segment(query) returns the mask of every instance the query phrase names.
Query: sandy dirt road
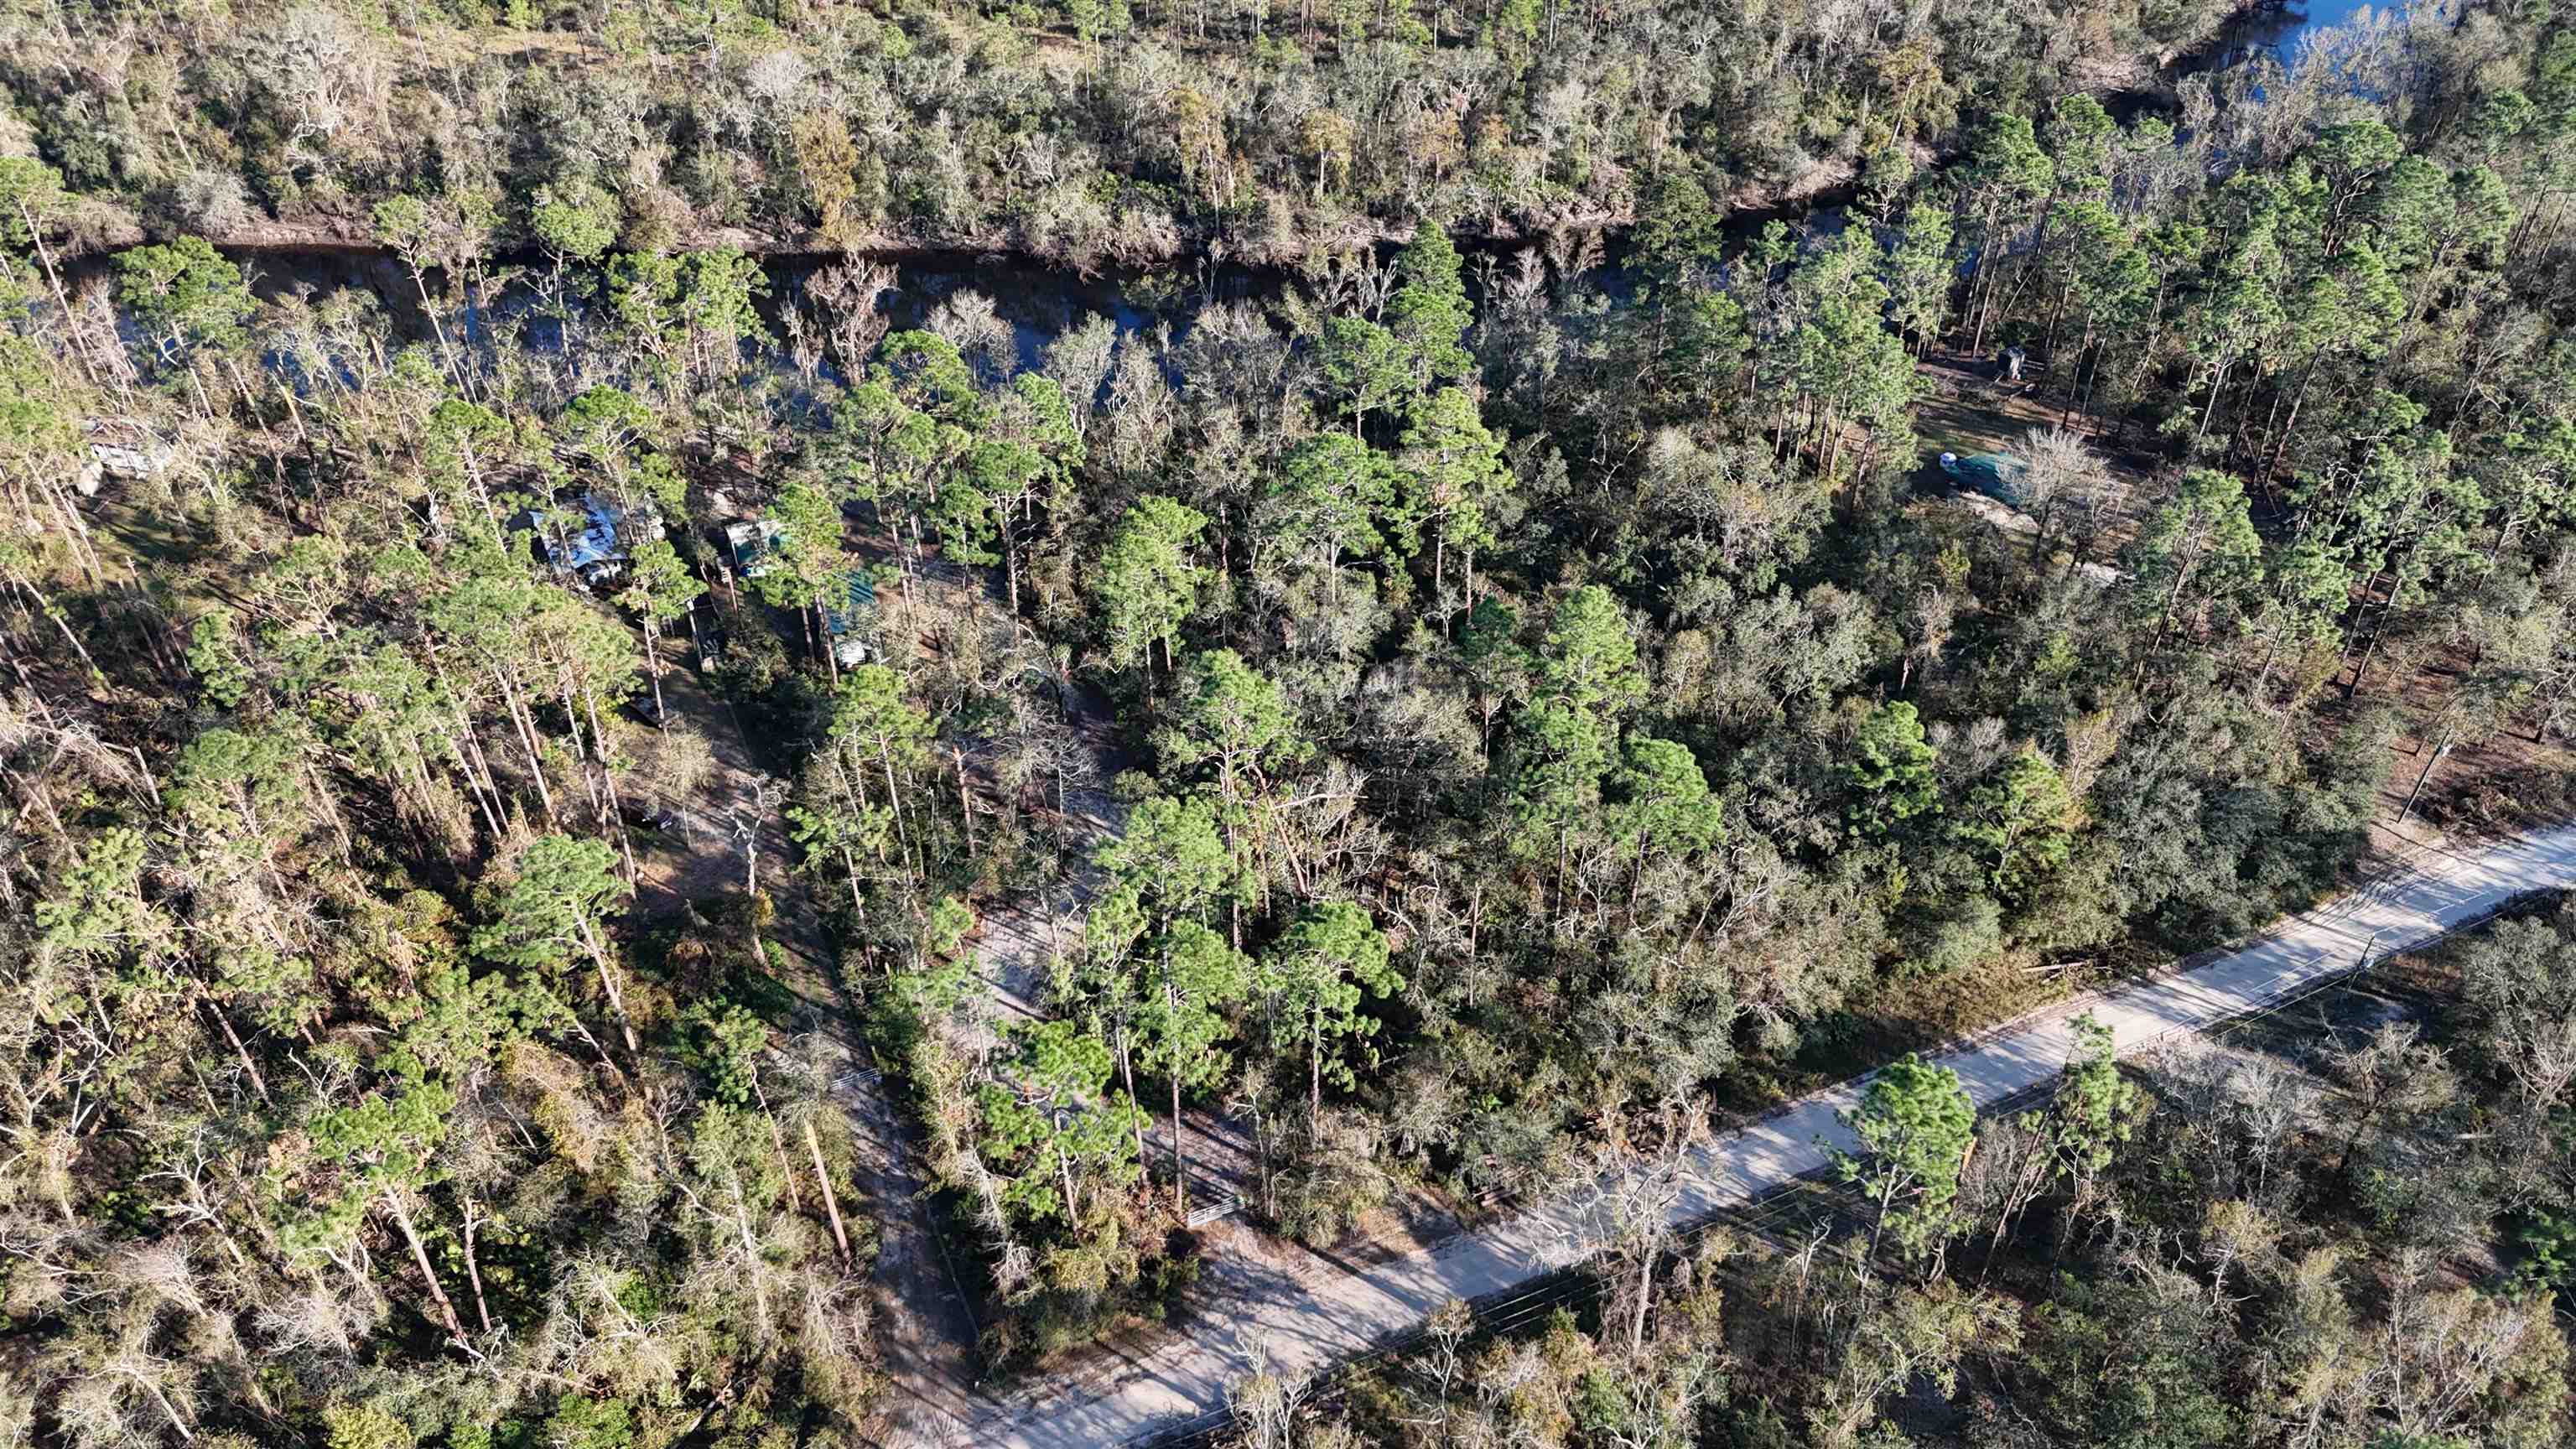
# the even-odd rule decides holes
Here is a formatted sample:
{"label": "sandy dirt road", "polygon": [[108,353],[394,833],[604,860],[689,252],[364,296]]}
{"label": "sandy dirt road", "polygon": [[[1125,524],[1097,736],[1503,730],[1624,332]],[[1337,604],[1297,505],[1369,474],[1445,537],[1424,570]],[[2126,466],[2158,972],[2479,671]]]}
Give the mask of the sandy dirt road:
{"label": "sandy dirt road", "polygon": [[[988,1406],[947,1442],[1029,1449],[1070,1449],[1127,1443],[1171,1430],[1222,1407],[1226,1385],[1244,1373],[1257,1345],[1275,1370],[1292,1374],[1321,1369],[1397,1337],[1449,1298],[1477,1299],[1513,1288],[1575,1262],[1597,1189],[1576,1189],[1488,1228],[1346,1275],[1282,1279],[1268,1293],[1193,1306],[1188,1328],[1119,1354],[1100,1372],[1036,1384]],[[2431,848],[2352,893],[2282,923],[2254,943],[2184,970],[2052,1006],[1938,1055],[1982,1106],[2041,1083],[2059,1070],[2073,1041],[2067,1020],[2089,1009],[2127,1052],[2170,1034],[2205,1029],[2380,956],[2427,942],[2535,889],[2576,886],[2576,823],[2456,850]],[[1696,1222],[1827,1165],[1832,1148],[1851,1145],[1835,1116],[1858,1102],[1866,1077],[1799,1100],[1751,1125],[1718,1134],[1684,1158],[1674,1220]]]}

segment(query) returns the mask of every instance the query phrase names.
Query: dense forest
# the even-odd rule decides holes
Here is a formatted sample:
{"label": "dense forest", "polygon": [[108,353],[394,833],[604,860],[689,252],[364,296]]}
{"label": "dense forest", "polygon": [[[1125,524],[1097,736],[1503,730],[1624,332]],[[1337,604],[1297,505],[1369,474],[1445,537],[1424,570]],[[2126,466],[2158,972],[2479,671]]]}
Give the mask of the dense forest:
{"label": "dense forest", "polygon": [[[1514,1335],[1444,1312],[1431,1345],[1317,1398],[1256,1374],[1237,1398],[1255,1443],[2545,1446],[2576,1434],[2561,1312],[2576,1266],[2576,920],[2531,912],[2438,954],[2393,1014],[2215,1065],[2082,1056],[2047,1102],[1984,1122],[1913,1050],[2238,937],[2362,881],[2397,837],[2563,820],[2576,789],[2576,24],[2542,4],[2426,5],[2318,34],[2302,60],[2174,76],[2227,6],[1187,6],[388,9],[312,0],[291,6],[14,6],[0,27],[0,1185],[0,1444],[607,1449],[930,1443],[915,1385],[953,1303],[976,1381],[1031,1382],[1176,1313],[1228,1260],[1202,1209],[1267,1242],[1356,1251],[1401,1222],[1462,1224],[1888,1061],[1853,1225],[1806,1252],[1652,1230],[1601,1245],[1602,1294]],[[1009,249],[1022,295],[1112,265],[1113,302],[1041,306],[891,244]],[[327,234],[374,247],[353,270],[239,243]],[[1736,205],[1832,193],[1794,218]]]}
{"label": "dense forest", "polygon": [[1732,6],[1518,0],[1301,0],[1293,13],[1266,0],[1066,0],[1061,4],[624,3],[615,5],[275,3],[28,5],[0,15],[0,70],[17,114],[0,120],[0,147],[39,150],[85,203],[75,225],[94,238],[184,232],[232,239],[365,237],[371,208],[398,195],[424,203],[446,258],[547,246],[550,209],[639,251],[756,238],[821,245],[997,246],[1083,263],[1171,257],[1196,244],[1282,261],[1408,230],[1421,212],[1504,235],[1599,225],[1632,217],[1648,184],[1677,171],[1751,198],[1810,194],[1947,149],[1981,109],[2037,110],[2068,89],[2145,85],[2159,62],[2203,43],[2243,0]]}
{"label": "dense forest", "polygon": [[[1241,1387],[1242,1446],[1728,1445],[2172,1446],[2232,1445],[2535,1446],[2566,1443],[2567,1344],[2551,1305],[2570,1285],[2562,1092],[2576,971],[2576,906],[2512,918],[2425,961],[2399,961],[2370,979],[2126,1071],[2102,1048],[2078,1054],[2032,1108],[1977,1125],[1978,1151],[1932,1183],[1940,1191],[1879,1217],[1868,1197],[1876,1167],[1839,1200],[1774,1205],[1753,1221],[1678,1240],[1638,1214],[1604,1237],[1585,1291],[1510,1308],[1520,1332],[1490,1335],[1456,1304],[1436,1314],[1412,1350],[1311,1396],[1271,1375]],[[1958,1144],[1966,1116],[1937,1108],[1956,1083],[1894,1078],[1863,1110],[1888,1125],[1889,1162]],[[1871,1231],[1903,1247],[1871,1259]],[[1651,1175],[1629,1190],[1651,1201]]]}

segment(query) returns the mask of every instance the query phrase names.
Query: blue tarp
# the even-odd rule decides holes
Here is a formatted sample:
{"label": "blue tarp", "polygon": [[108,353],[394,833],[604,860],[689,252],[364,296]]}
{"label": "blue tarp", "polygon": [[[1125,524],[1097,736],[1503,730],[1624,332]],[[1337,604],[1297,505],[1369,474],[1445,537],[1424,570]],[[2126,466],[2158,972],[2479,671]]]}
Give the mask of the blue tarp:
{"label": "blue tarp", "polygon": [[618,536],[619,512],[594,496],[584,499],[584,520],[581,528],[560,539],[549,537],[546,544],[549,557],[558,569],[577,570],[598,563],[624,559],[628,555]]}
{"label": "blue tarp", "polygon": [[[545,560],[559,573],[585,572],[604,564],[627,563],[638,531],[649,537],[659,533],[659,519],[649,507],[627,510],[590,493],[574,501],[543,510],[532,510],[517,516],[512,526],[535,532]],[[577,521],[566,522],[567,514]]]}
{"label": "blue tarp", "polygon": [[2029,466],[2025,461],[2008,454],[1988,453],[1963,457],[1945,451],[1938,460],[1942,471],[1966,487],[2020,509],[2026,503],[2021,481]]}

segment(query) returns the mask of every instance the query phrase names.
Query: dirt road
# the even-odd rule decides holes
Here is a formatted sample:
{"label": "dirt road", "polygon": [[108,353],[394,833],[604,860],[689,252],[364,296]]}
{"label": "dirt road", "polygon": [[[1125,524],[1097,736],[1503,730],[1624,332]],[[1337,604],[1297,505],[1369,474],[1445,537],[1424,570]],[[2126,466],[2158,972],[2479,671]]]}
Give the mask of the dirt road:
{"label": "dirt road", "polygon": [[731,706],[685,667],[666,672],[662,694],[674,718],[705,738],[711,757],[706,777],[686,798],[653,797],[677,816],[673,830],[645,844],[642,854],[648,905],[659,910],[744,890],[744,830],[753,831],[760,850],[760,884],[777,909],[768,935],[786,954],[779,984],[795,997],[802,1024],[832,1042],[843,1066],[832,1075],[831,1090],[858,1145],[859,1210],[875,1219],[880,1237],[871,1298],[878,1342],[893,1384],[884,1449],[940,1443],[991,1405],[976,1398],[975,1322],[933,1221],[917,1136],[871,1065],[858,1031],[858,985],[842,979],[807,879],[795,872],[779,809],[781,784],[756,753]]}
{"label": "dirt road", "polygon": [[[1099,1376],[1032,1387],[946,1441],[1030,1449],[1075,1449],[1132,1442],[1215,1411],[1259,1344],[1275,1370],[1293,1374],[1320,1369],[1397,1336],[1449,1298],[1475,1299],[1501,1292],[1575,1262],[1596,1189],[1567,1192],[1517,1217],[1382,1265],[1342,1274],[1282,1275],[1265,1290],[1191,1305],[1186,1328],[1124,1352]],[[2204,1029],[2373,958],[2435,938],[2530,890],[2576,885],[2576,824],[2457,850],[2430,849],[2351,894],[2282,923],[2264,938],[2199,966],[2053,1007],[1939,1055],[1982,1106],[2041,1082],[2058,1071],[2072,1042],[2066,1021],[2089,1009],[2128,1051],[2171,1033]],[[1694,1222],[1827,1165],[1831,1148],[1851,1145],[1835,1115],[1857,1103],[1865,1077],[1801,1100],[1751,1126],[1717,1135],[1685,1159],[1674,1220]]]}

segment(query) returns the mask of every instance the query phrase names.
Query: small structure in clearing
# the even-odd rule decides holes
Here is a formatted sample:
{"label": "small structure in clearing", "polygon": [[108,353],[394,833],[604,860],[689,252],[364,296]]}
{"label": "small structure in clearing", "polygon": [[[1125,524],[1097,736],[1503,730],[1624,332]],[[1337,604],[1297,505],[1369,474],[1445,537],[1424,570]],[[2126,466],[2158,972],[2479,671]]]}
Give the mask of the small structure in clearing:
{"label": "small structure in clearing", "polygon": [[177,447],[138,423],[120,419],[103,419],[86,422],[87,456],[73,483],[76,491],[83,497],[95,496],[106,477],[133,483],[149,479],[172,467],[177,460]]}
{"label": "small structure in clearing", "polygon": [[658,512],[649,504],[624,506],[587,491],[551,510],[524,516],[524,523],[535,530],[547,562],[559,576],[576,576],[595,587],[621,578],[630,563],[633,549],[640,543],[660,536],[664,527]]}
{"label": "small structure in clearing", "polygon": [[724,533],[734,572],[745,579],[761,577],[775,567],[784,543],[784,528],[779,524],[766,518],[726,525]]}
{"label": "small structure in clearing", "polygon": [[845,668],[868,662],[876,656],[875,647],[862,635],[866,624],[873,619],[876,602],[873,580],[864,569],[853,569],[848,573],[843,602],[824,608],[825,621],[835,661]]}

